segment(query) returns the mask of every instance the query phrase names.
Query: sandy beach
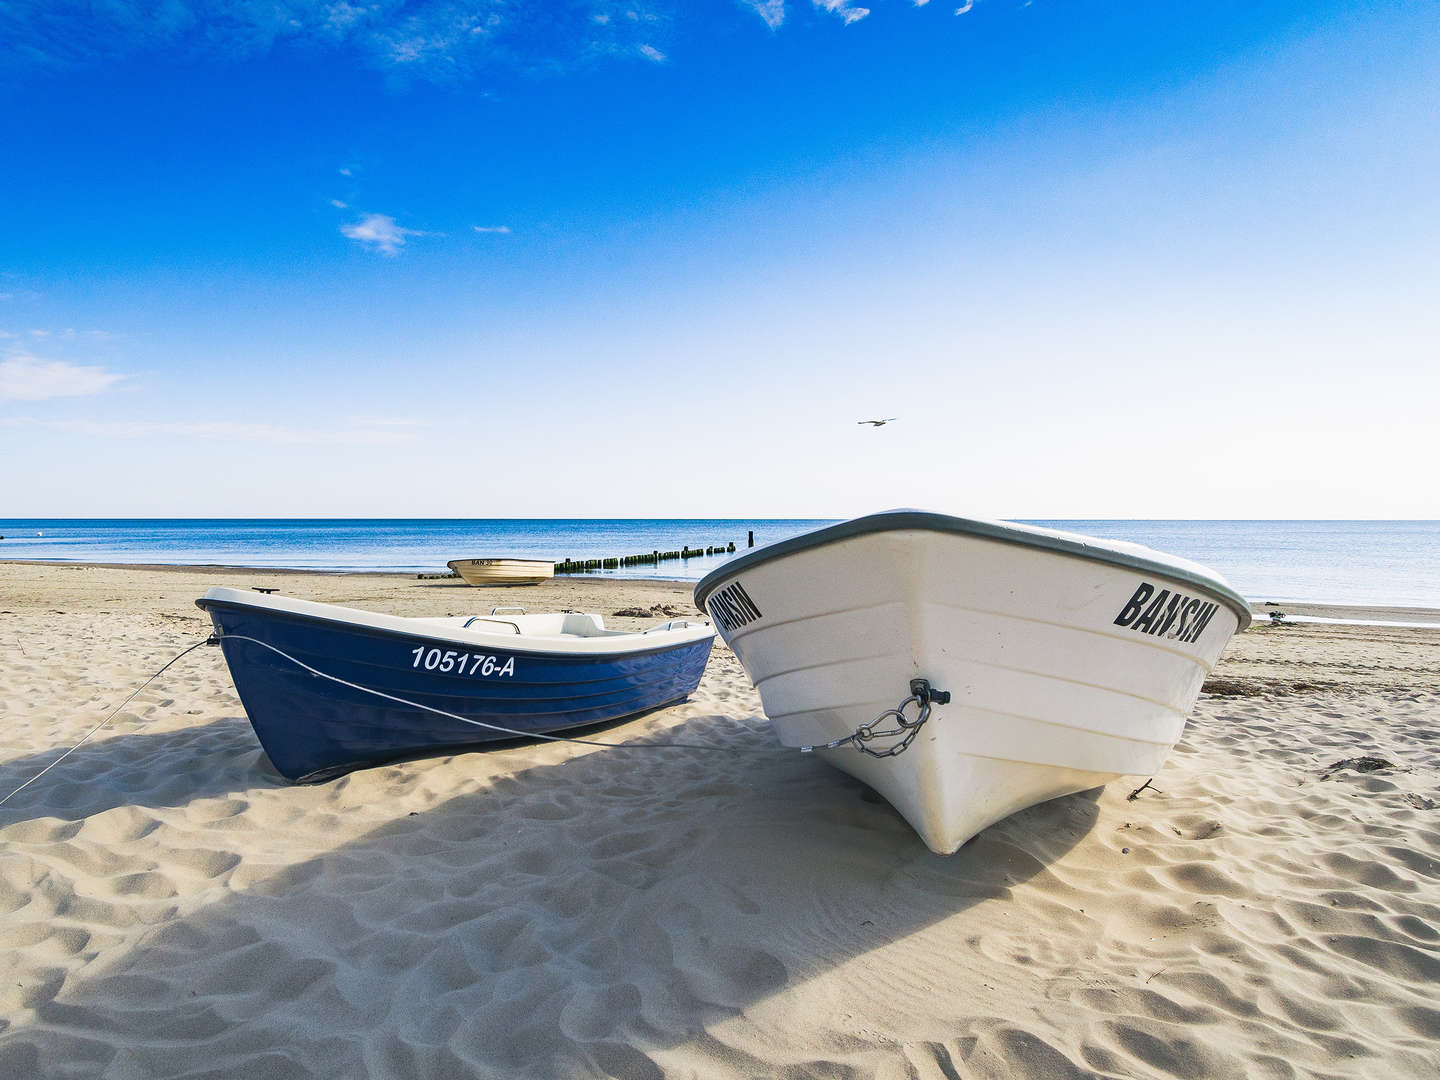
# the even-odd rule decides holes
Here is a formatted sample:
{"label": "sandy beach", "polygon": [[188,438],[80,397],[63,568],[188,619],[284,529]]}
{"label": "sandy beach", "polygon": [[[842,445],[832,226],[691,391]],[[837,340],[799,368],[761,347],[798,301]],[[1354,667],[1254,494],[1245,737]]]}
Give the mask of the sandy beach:
{"label": "sandy beach", "polygon": [[[619,739],[672,736],[730,752],[525,745],[374,768],[314,787],[286,784],[260,751],[218,650],[200,648],[169,670],[88,743],[0,810],[0,1077],[918,1077],[1421,1077],[1440,1073],[1440,629],[1267,623],[1262,606],[1256,627],[1231,642],[1167,766],[1134,798],[1143,776],[1032,808],[991,827],[949,859],[932,855],[894,811],[852,778],[774,742],[743,670],[720,641],[691,701],[609,729]],[[596,611],[622,629],[646,624],[613,611],[666,605],[693,612],[686,583],[576,579],[495,591],[410,576],[8,564],[0,568],[0,796],[49,764],[159,666],[210,628],[192,601],[214,584],[273,587],[291,595],[409,615],[473,614],[499,603]],[[1414,613],[1370,609],[1377,620],[1413,621]]]}

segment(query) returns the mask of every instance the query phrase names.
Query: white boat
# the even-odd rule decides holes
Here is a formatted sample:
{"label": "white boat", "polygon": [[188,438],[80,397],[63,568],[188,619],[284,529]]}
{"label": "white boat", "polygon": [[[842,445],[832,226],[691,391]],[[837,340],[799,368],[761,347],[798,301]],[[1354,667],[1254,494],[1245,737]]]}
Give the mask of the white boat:
{"label": "white boat", "polygon": [[551,561],[508,558],[454,559],[446,564],[469,584],[480,586],[532,584],[551,579],[554,572],[554,565]]}
{"label": "white boat", "polygon": [[849,521],[745,553],[698,583],[694,597],[745,666],[782,745],[815,752],[878,791],[906,818],[933,851],[947,855],[990,824],[1038,802],[1099,786],[1120,775],[1153,776],[1179,738],[1204,681],[1231,636],[1251,623],[1248,604],[1219,575],[1195,563],[1133,544],[1020,525],[899,509]]}

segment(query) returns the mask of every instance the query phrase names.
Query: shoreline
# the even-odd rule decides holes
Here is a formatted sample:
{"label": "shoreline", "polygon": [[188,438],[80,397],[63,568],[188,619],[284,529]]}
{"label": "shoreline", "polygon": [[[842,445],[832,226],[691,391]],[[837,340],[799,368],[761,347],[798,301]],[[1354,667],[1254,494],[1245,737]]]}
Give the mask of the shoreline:
{"label": "shoreline", "polygon": [[[0,567],[46,567],[59,569],[183,573],[213,576],[244,574],[267,575],[290,578],[309,576],[334,579],[355,578],[376,578],[400,581],[427,581],[433,584],[449,583],[452,578],[420,575],[437,575],[440,571],[405,571],[374,569],[327,569],[249,566],[237,564],[131,563],[49,560],[0,559]],[[1406,604],[1356,604],[1321,601],[1259,601],[1246,598],[1257,623],[1264,623],[1273,612],[1341,625],[1370,625],[1404,627],[1440,627],[1440,609]],[[628,584],[683,585],[693,588],[699,579],[615,574],[570,574],[557,576],[545,585],[563,582]],[[513,590],[532,586],[465,586],[480,591],[493,589]]]}
{"label": "shoreline", "polygon": [[[74,569],[134,570],[163,572],[270,573],[281,575],[358,576],[390,577],[400,579],[415,579],[421,574],[429,580],[447,580],[444,569],[401,570],[369,568],[322,568],[254,566],[241,564],[133,563],[58,560],[0,559],[0,566],[41,566]],[[618,574],[564,574],[551,580],[574,580],[696,583],[699,579],[661,577],[652,575],[628,576]]]}

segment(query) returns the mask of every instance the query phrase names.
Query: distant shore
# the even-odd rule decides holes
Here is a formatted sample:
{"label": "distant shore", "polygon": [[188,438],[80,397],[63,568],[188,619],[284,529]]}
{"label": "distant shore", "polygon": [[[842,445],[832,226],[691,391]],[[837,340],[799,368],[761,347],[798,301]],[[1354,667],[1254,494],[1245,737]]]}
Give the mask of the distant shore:
{"label": "distant shore", "polygon": [[[320,570],[305,568],[284,568],[235,565],[95,562],[52,560],[0,560],[0,566],[37,567],[77,570],[137,571],[192,574],[206,576],[231,577],[242,574],[290,578],[309,576],[340,578],[368,578],[402,580],[422,580],[440,584],[448,582],[449,578],[432,576],[443,572],[351,569]],[[1440,625],[1440,609],[1405,605],[1364,605],[1332,603],[1248,600],[1256,620],[1266,620],[1275,612],[1290,616],[1363,623]],[[648,576],[629,578],[621,574],[563,575],[554,581],[669,584],[693,590],[694,580]]]}
{"label": "distant shore", "polygon": [[1257,620],[1270,618],[1272,611],[1283,615],[1354,622],[1375,622],[1404,624],[1415,623],[1440,626],[1440,608],[1297,602],[1248,601]]}
{"label": "distant shore", "polygon": [[[627,559],[657,551],[703,550],[734,543],[736,554],[764,546],[834,523],[832,519],[320,519],[10,519],[0,519],[0,559],[41,560],[67,564],[158,566],[175,564],[244,569],[257,562],[312,573],[384,573],[441,572],[452,559],[487,555],[545,559],[552,562]],[[1440,522],[1030,519],[1022,523],[1096,538],[1131,542],[1197,562],[1220,574],[1258,609],[1268,601],[1304,598],[1311,603],[1440,609]],[[730,559],[729,553],[621,566],[614,579],[698,580]]]}

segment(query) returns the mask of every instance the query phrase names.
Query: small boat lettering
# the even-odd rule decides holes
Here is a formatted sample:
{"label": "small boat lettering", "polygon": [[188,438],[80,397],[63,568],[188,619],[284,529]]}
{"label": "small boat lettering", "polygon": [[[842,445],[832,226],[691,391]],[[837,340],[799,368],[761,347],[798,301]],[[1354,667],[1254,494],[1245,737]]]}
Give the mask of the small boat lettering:
{"label": "small boat lettering", "polygon": [[708,598],[707,606],[714,620],[726,635],[762,617],[762,613],[738,580],[716,591]]}
{"label": "small boat lettering", "polygon": [[1153,636],[1160,636],[1188,643],[1196,642],[1218,608],[1218,604],[1162,588],[1156,591],[1156,586],[1143,581],[1114,620],[1114,624]]}
{"label": "small boat lettering", "polygon": [[[438,649],[421,646],[411,650],[414,659],[411,667],[447,673],[453,671],[460,674],[503,677],[513,676],[515,668],[514,657],[507,658],[502,662],[499,657],[489,655]],[[467,662],[470,668],[466,672]]]}

